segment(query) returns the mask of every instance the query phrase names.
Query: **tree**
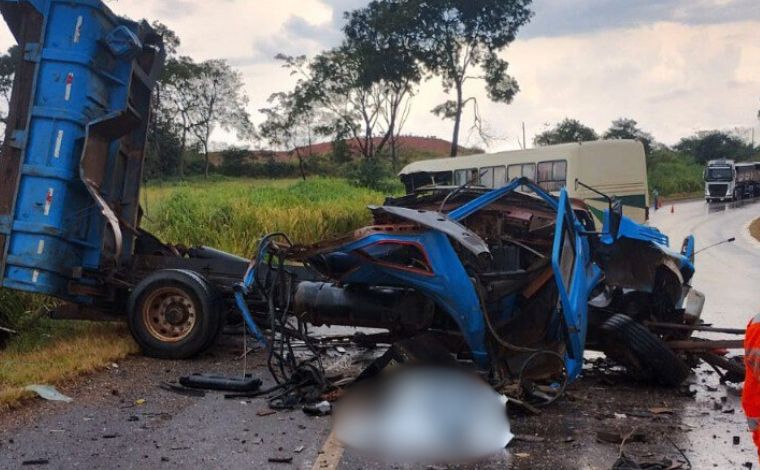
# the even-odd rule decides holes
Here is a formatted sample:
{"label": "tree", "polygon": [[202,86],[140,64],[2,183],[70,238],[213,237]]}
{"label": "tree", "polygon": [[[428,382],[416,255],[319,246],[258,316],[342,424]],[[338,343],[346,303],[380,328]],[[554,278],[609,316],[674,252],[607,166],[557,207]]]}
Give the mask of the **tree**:
{"label": "tree", "polygon": [[[167,56],[165,66],[156,88],[153,103],[153,123],[149,137],[154,147],[152,158],[170,159],[176,166],[171,169],[164,164],[158,165],[164,170],[184,178],[185,168],[185,157],[187,150],[189,138],[194,124],[191,119],[192,112],[196,105],[190,86],[192,80],[199,72],[199,67],[190,57],[178,55],[178,49],[181,45],[181,41],[177,34],[164,24],[155,20],[151,25],[162,38]],[[179,147],[179,158],[175,158],[174,152],[176,143]],[[163,145],[167,147],[164,152]]]}
{"label": "tree", "polygon": [[611,127],[607,130],[603,136],[604,139],[628,139],[640,141],[644,146],[646,155],[650,155],[652,148],[652,144],[654,143],[654,139],[652,135],[638,128],[638,124],[636,120],[625,118],[620,118],[613,121]]}
{"label": "tree", "polygon": [[314,109],[313,104],[307,97],[299,95],[300,88],[290,93],[276,93],[270,96],[268,101],[274,105],[269,108],[265,108],[260,110],[267,118],[259,127],[259,132],[262,137],[268,140],[270,144],[276,148],[284,146],[290,156],[296,155],[299,162],[299,169],[302,179],[306,180],[304,160],[307,157],[313,157],[313,148],[314,138],[320,127],[320,112]]}
{"label": "tree", "polygon": [[398,168],[398,138],[409,116],[411,100],[422,78],[423,72],[416,55],[417,45],[414,35],[405,28],[413,18],[414,12],[406,6],[405,2],[396,0],[372,1],[367,7],[346,14],[347,23],[343,30],[346,37],[344,48],[351,51],[358,60],[359,66],[359,86],[384,85],[388,100],[379,109],[379,116],[388,138],[393,170]]}
{"label": "tree", "polygon": [[190,57],[184,56],[167,60],[165,70],[159,85],[159,112],[165,114],[164,119],[170,121],[178,130],[182,158],[179,160],[177,172],[180,178],[184,177],[184,163],[189,139],[197,125],[195,119],[200,103],[197,99],[196,90],[193,88],[200,74],[201,66],[193,61]]}
{"label": "tree", "polygon": [[[468,104],[473,103],[474,125],[485,139],[476,97],[465,97],[465,84],[472,79],[484,80],[490,100],[507,104],[511,103],[519,88],[516,80],[507,74],[508,63],[498,55],[513,41],[518,30],[530,20],[532,13],[528,7],[532,0],[397,0],[389,3],[397,3],[409,8],[411,20],[407,23],[405,32],[414,38],[417,57],[433,75],[440,76],[445,93],[454,92],[454,98],[432,109],[434,114],[454,121],[451,151],[452,158],[458,154],[463,110]],[[474,71],[478,66],[481,70],[481,75]]]}
{"label": "tree", "polygon": [[237,71],[233,70],[225,60],[211,60],[198,64],[197,73],[190,81],[190,93],[192,97],[192,106],[189,112],[192,126],[191,131],[200,144],[204,155],[204,176],[208,177],[210,168],[209,155],[209,145],[211,135],[215,128],[220,127],[225,130],[237,132],[239,138],[246,139],[254,135],[253,126],[246,108],[248,98],[243,89],[242,75]]}
{"label": "tree", "polygon": [[143,172],[145,178],[152,179],[160,179],[170,176],[176,175],[177,170],[183,157],[183,151],[179,137],[175,127],[171,122],[163,119],[154,119],[148,137],[148,142],[145,165]]}
{"label": "tree", "polygon": [[577,119],[566,118],[554,127],[543,132],[535,136],[534,140],[534,144],[538,146],[557,145],[555,144],[578,142],[598,140],[598,135],[593,129],[584,125]]}
{"label": "tree", "polygon": [[10,47],[5,54],[0,55],[0,98],[2,101],[0,105],[0,122],[2,125],[2,129],[0,129],[0,145],[5,134],[5,127],[8,115],[15,74],[16,65],[19,59],[20,50],[18,44]]}
{"label": "tree", "polygon": [[302,102],[301,106],[323,114],[325,125],[319,126],[321,136],[334,135],[339,130],[349,136],[355,148],[367,159],[374,158],[383,151],[398,127],[399,110],[412,91],[413,82],[393,67],[378,67],[378,56],[356,47],[356,43],[345,41],[341,46],[321,53],[309,62],[304,56],[294,57],[282,55],[277,56],[298,80],[292,94]]}
{"label": "tree", "polygon": [[752,145],[747,143],[739,137],[725,132],[717,131],[704,131],[697,133],[693,136],[682,138],[675,148],[678,151],[691,156],[699,163],[705,165],[709,160],[716,159],[730,159],[739,161],[750,159],[754,152]]}

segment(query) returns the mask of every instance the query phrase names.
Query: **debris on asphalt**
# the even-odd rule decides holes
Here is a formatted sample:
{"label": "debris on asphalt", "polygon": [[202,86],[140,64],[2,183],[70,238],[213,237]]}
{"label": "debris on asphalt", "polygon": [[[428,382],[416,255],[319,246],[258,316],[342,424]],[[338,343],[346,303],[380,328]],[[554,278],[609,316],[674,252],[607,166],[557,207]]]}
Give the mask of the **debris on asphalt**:
{"label": "debris on asphalt", "polygon": [[540,443],[545,442],[545,438],[540,436],[530,435],[526,435],[518,434],[514,436],[514,440],[517,441],[532,443]]}
{"label": "debris on asphalt", "polygon": [[46,400],[51,401],[57,401],[69,403],[73,402],[73,399],[59,392],[54,386],[44,385],[31,385],[24,387],[24,390],[36,393],[37,395]]}
{"label": "debris on asphalt", "polygon": [[196,373],[189,376],[184,376],[179,379],[179,383],[183,386],[189,388],[211,390],[235,392],[255,392],[259,390],[262,384],[260,379],[247,373],[244,377],[235,377],[216,374]]}
{"label": "debris on asphalt", "polygon": [[303,410],[304,413],[311,416],[325,416],[331,414],[332,410],[332,405],[327,400],[314,404],[304,405]]}
{"label": "debris on asphalt", "polygon": [[22,465],[25,466],[47,465],[49,464],[49,459],[34,459],[30,460],[26,460],[22,462]]}
{"label": "debris on asphalt", "polygon": [[295,454],[296,453],[300,453],[306,448],[302,445],[301,445],[294,449]]}
{"label": "debris on asphalt", "polygon": [[639,442],[643,443],[647,441],[647,437],[645,433],[640,431],[635,430],[627,433],[623,433],[616,430],[599,430],[596,434],[597,442],[604,442],[614,444],[618,444],[635,442]]}
{"label": "debris on asphalt", "polygon": [[146,402],[146,400],[144,399],[139,399],[135,401],[135,405],[140,406],[145,404]]}
{"label": "debris on asphalt", "polygon": [[637,461],[625,454],[622,454],[612,467],[612,470],[669,470],[690,469],[691,467],[683,461],[673,461],[667,458],[663,458],[658,461]]}
{"label": "debris on asphalt", "polygon": [[280,457],[270,457],[268,458],[268,462],[273,463],[282,463],[287,464],[292,463],[293,457],[291,456],[284,456]]}
{"label": "debris on asphalt", "polygon": [[278,412],[274,410],[261,410],[256,413],[258,417],[259,416],[262,417],[274,415]]}

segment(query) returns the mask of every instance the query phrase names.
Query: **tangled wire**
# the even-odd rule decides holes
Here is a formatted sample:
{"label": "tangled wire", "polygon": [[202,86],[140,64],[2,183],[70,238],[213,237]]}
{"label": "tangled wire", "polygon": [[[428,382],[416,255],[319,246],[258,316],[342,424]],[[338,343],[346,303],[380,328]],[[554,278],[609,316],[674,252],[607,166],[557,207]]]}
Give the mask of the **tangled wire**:
{"label": "tangled wire", "polygon": [[[249,270],[251,281],[268,306],[269,334],[267,338],[268,357],[267,362],[268,369],[277,385],[272,389],[279,392],[270,398],[270,407],[275,408],[293,408],[299,404],[317,401],[328,386],[316,340],[310,337],[307,324],[291,311],[297,280],[297,275],[285,266],[285,257],[281,256],[283,249],[293,247],[290,239],[284,233],[274,233],[264,237],[260,243],[257,255],[252,261]],[[306,351],[297,356],[293,343],[294,339],[303,342]]]}

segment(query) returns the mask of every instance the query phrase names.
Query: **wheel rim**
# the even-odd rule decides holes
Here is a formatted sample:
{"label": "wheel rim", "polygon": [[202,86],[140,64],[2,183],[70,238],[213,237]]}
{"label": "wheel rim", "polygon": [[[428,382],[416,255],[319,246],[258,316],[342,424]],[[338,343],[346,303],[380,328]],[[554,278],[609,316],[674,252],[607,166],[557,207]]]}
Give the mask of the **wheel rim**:
{"label": "wheel rim", "polygon": [[156,290],[147,297],[142,307],[142,317],[144,325],[151,336],[163,342],[174,343],[181,341],[189,336],[195,326],[197,318],[197,313],[195,304],[188,294],[181,289],[174,287],[164,287]]}

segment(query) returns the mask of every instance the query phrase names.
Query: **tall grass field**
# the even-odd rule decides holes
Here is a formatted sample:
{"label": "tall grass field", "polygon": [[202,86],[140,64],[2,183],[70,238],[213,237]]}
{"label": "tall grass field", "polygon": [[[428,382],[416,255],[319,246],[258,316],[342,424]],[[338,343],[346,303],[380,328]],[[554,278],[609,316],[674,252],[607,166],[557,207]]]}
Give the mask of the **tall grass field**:
{"label": "tall grass field", "polygon": [[251,256],[262,236],[274,232],[285,232],[295,243],[310,243],[347,233],[369,222],[372,217],[366,206],[382,203],[386,195],[379,192],[354,186],[342,179],[314,178],[306,181],[287,181],[232,180],[213,183],[194,182],[170,187],[148,187],[145,195],[147,208],[142,226],[164,241],[188,246],[205,245],[243,256]]}

